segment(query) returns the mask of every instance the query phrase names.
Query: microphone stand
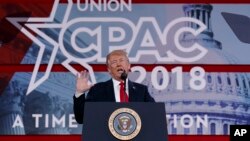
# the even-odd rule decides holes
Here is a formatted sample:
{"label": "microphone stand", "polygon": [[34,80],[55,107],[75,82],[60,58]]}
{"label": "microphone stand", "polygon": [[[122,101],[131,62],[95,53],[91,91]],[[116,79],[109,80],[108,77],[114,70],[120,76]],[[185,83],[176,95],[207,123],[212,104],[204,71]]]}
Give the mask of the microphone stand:
{"label": "microphone stand", "polygon": [[[124,92],[126,95],[126,84],[127,74],[125,70],[124,69],[122,75],[121,73],[121,78],[124,82]],[[122,99],[123,101],[125,100],[123,99]]]}
{"label": "microphone stand", "polygon": [[126,95],[126,78],[124,81],[124,91]]}

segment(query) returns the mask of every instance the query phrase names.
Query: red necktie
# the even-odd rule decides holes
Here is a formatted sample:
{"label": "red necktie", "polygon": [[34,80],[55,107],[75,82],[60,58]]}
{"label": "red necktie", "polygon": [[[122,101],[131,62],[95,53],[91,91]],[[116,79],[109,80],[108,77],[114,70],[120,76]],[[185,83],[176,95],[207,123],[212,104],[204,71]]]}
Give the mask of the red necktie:
{"label": "red necktie", "polygon": [[128,102],[128,96],[124,90],[124,82],[121,82],[120,85],[120,102]]}

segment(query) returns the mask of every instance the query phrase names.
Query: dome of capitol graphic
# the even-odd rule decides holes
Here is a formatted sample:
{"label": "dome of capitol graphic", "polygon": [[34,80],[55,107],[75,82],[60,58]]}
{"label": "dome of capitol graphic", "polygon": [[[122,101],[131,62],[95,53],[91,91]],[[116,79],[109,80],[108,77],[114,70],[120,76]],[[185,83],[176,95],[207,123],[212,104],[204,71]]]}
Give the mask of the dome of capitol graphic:
{"label": "dome of capitol graphic", "polygon": [[[171,73],[169,84],[167,88],[161,91],[155,90],[151,84],[147,82],[154,97],[157,102],[164,102],[167,115],[170,115],[168,121],[168,132],[171,134],[217,134],[215,135],[229,134],[229,129],[230,125],[239,124],[250,124],[250,102],[249,98],[250,92],[250,81],[246,73],[230,72],[205,72],[206,87],[201,90],[195,90],[190,87],[189,82],[191,77],[188,71],[183,74],[183,90],[176,90],[176,76]],[[207,55],[194,64],[237,64],[237,58],[224,51],[221,43],[213,38],[213,32],[211,26],[211,14],[213,7],[209,4],[188,4],[183,6],[185,16],[195,18],[201,20],[208,28],[196,38],[186,33],[181,40],[182,45],[188,44],[196,42],[205,47],[208,51]],[[194,121],[193,125],[189,128],[182,127],[180,124],[174,126],[174,120],[180,121],[181,116],[188,114],[193,117]],[[196,120],[197,120],[197,116],[204,117],[206,114],[208,118],[208,127],[198,126]],[[197,28],[197,25],[193,24],[188,24],[189,27]],[[175,115],[176,119],[173,118]],[[187,120],[186,122],[191,122]]]}

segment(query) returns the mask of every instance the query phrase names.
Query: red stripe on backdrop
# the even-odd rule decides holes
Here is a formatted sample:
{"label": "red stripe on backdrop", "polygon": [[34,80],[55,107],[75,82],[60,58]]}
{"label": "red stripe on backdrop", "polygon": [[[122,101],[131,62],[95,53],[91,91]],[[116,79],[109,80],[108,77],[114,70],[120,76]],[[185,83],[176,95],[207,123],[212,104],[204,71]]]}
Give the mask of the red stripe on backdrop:
{"label": "red stripe on backdrop", "polygon": [[[81,141],[81,135],[2,135],[0,138],[1,141],[34,141]],[[214,136],[210,135],[169,135],[168,137],[168,141],[230,141],[229,136],[215,135]]]}
{"label": "red stripe on backdrop", "polygon": [[[212,64],[208,65],[200,64],[189,65],[175,64],[134,64],[131,66],[141,66],[145,68],[147,70],[145,71],[151,72],[155,67],[159,66],[163,66],[169,71],[173,68],[178,67],[178,66],[182,67],[184,72],[189,72],[192,67],[198,66],[202,67],[207,72],[250,72],[250,65],[224,65]],[[34,66],[34,64],[27,64],[11,65],[7,65],[3,64],[1,65],[0,66],[0,73],[4,73],[23,72],[33,72]],[[107,71],[106,65],[104,64],[93,64],[92,67],[95,72],[100,72]],[[51,71],[54,72],[68,72],[68,71],[65,67],[60,64],[54,64]],[[84,70],[84,69],[81,65],[77,64],[73,64],[72,67],[79,71]],[[39,72],[45,72],[48,65],[44,64],[40,66]]]}
{"label": "red stripe on backdrop", "polygon": [[[250,1],[248,0],[132,0],[132,3],[250,3]],[[38,4],[40,3],[44,4],[45,3],[51,4],[55,1],[53,0],[1,0],[0,3],[27,3],[31,4],[34,3]],[[60,0],[60,3],[66,3],[69,1],[67,0]],[[86,1],[84,0],[80,0],[81,3],[83,3]],[[76,1],[78,0],[73,0],[74,3],[78,2]],[[118,0],[116,1],[120,1],[122,0]],[[96,0],[94,1],[99,1],[97,0]],[[103,3],[104,0],[102,0]],[[126,0],[124,1],[129,1],[127,0]],[[91,0],[87,0],[89,1]],[[106,0],[108,1],[110,0]]]}

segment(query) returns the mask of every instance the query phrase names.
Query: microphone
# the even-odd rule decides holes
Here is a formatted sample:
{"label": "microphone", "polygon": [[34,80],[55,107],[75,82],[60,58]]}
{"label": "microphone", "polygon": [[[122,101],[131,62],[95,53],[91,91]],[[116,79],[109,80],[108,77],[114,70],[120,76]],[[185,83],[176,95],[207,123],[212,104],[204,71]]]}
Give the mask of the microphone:
{"label": "microphone", "polygon": [[123,70],[123,72],[120,77],[124,82],[124,91],[126,95],[126,84],[127,74],[125,70]]}
{"label": "microphone", "polygon": [[123,70],[123,73],[122,73],[120,78],[125,81],[124,82],[124,84],[127,78],[127,74],[125,70]]}

